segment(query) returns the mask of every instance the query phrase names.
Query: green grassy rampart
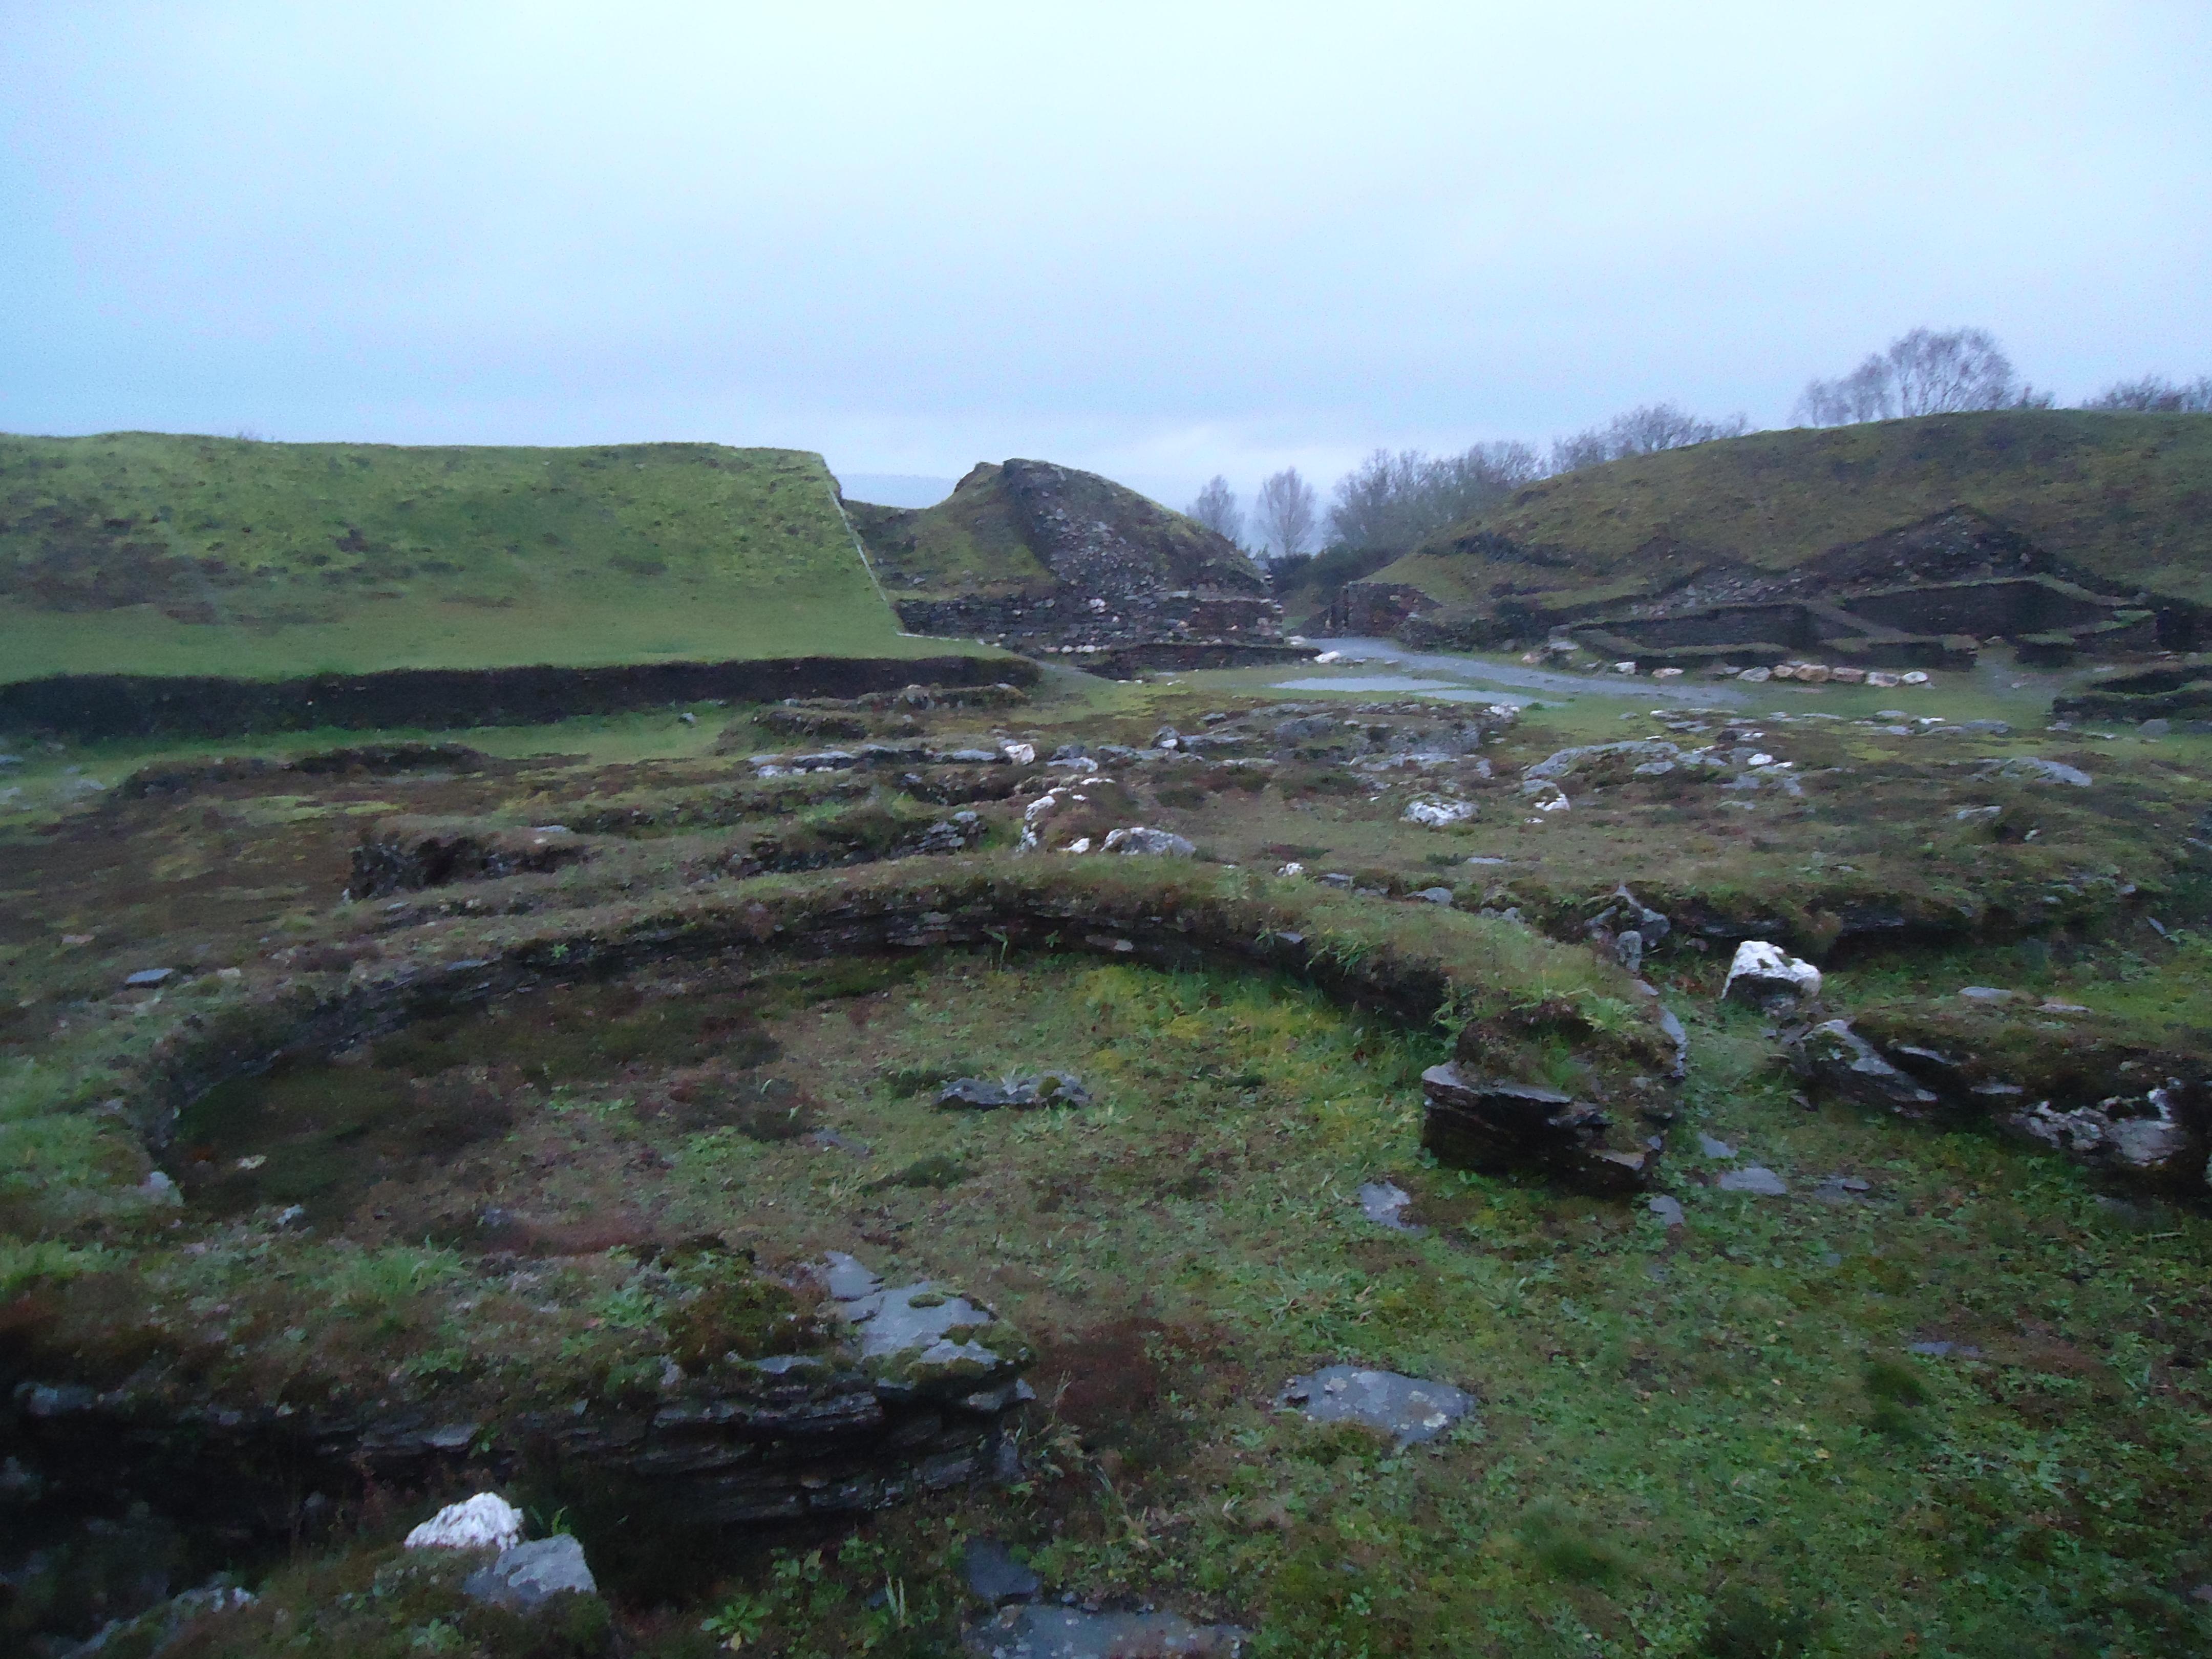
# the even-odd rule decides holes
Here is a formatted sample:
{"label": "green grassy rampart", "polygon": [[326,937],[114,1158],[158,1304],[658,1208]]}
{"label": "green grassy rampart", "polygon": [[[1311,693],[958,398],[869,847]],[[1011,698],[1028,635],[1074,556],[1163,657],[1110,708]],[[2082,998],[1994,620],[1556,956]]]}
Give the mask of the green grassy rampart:
{"label": "green grassy rampart", "polygon": [[904,638],[864,562],[819,455],[683,443],[548,448],[285,444],[146,433],[78,438],[0,437],[0,683],[62,674],[126,673],[273,680],[408,669],[600,666],[825,655],[892,658],[944,652],[944,644]]}

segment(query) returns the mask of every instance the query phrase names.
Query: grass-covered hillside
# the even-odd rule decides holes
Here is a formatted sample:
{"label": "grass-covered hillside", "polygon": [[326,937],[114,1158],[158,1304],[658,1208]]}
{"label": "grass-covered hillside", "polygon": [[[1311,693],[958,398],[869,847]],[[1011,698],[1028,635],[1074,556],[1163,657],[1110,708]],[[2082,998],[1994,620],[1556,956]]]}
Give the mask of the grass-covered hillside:
{"label": "grass-covered hillside", "polygon": [[1506,597],[1569,592],[1589,600],[1631,598],[1717,562],[1777,572],[1963,505],[2023,535],[2051,556],[2100,578],[2199,603],[2212,602],[2212,416],[2012,410],[1831,428],[1771,431],[1616,461],[1547,479],[1520,491],[1501,509],[1443,532],[1372,579],[1416,586],[1449,607],[1482,610]]}
{"label": "grass-covered hillside", "polygon": [[0,436],[0,681],[62,672],[210,673],[270,678],[310,672],[832,655],[906,655],[943,647],[904,640],[863,563],[821,458],[802,452],[673,443],[555,449],[274,443],[150,433],[69,439]]}

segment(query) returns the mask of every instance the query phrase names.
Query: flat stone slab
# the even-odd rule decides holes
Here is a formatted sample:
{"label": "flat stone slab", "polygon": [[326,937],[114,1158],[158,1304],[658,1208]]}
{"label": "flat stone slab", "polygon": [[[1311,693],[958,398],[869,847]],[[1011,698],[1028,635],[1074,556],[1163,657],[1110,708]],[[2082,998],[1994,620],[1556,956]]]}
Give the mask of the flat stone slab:
{"label": "flat stone slab", "polygon": [[849,1303],[872,1295],[882,1288],[881,1278],[847,1252],[825,1252],[824,1266],[815,1270],[827,1293],[834,1299]]}
{"label": "flat stone slab", "polygon": [[1339,1365],[1325,1368],[1309,1376],[1293,1377],[1278,1398],[1278,1407],[1301,1409],[1310,1422],[1354,1421],[1393,1435],[1401,1445],[1423,1443],[1438,1437],[1475,1407],[1474,1396],[1452,1385],[1410,1377],[1393,1372]]}
{"label": "flat stone slab", "polygon": [[874,1376],[878,1395],[891,1399],[964,1396],[1012,1382],[1017,1366],[1012,1359],[974,1338],[996,1324],[993,1314],[960,1297],[942,1292],[927,1280],[883,1290],[840,1304],[841,1312],[855,1325],[861,1360]]}
{"label": "flat stone slab", "polygon": [[472,1573],[463,1582],[463,1593],[479,1601],[522,1613],[534,1610],[560,1593],[597,1595],[596,1584],[580,1543],[573,1535],[562,1534],[507,1548],[492,1564]]}
{"label": "flat stone slab", "polygon": [[1753,1195],[1776,1197],[1787,1195],[1790,1190],[1785,1182],[1771,1170],[1759,1164],[1726,1171],[1719,1178],[1717,1185],[1721,1190],[1749,1194]]}
{"label": "flat stone slab", "polygon": [[1242,1653],[1249,1633],[1233,1626],[1199,1626],[1173,1613],[1091,1612],[1079,1608],[1027,1607],[1009,1609],[965,1633],[963,1646],[982,1659],[1231,1659]]}
{"label": "flat stone slab", "polygon": [[1035,1601],[1042,1588],[1037,1574],[1015,1559],[1006,1545],[994,1539],[973,1538],[966,1544],[963,1571],[970,1593],[995,1607]]}
{"label": "flat stone slab", "polygon": [[975,1109],[1032,1109],[1048,1105],[1088,1105],[1091,1098],[1079,1077],[1066,1072],[1046,1072],[1035,1076],[1020,1076],[996,1081],[972,1077],[957,1079],[943,1086],[936,1103],[941,1107]]}

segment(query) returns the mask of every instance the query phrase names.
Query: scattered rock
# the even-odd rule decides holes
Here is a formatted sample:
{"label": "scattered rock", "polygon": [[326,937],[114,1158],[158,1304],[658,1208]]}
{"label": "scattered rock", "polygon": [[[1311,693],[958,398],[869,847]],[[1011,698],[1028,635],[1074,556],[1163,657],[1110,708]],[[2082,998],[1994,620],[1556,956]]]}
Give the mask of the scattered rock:
{"label": "scattered rock", "polygon": [[2088,788],[2094,782],[2092,775],[2069,765],[2034,757],[2022,757],[1990,763],[1982,775],[2027,783],[2057,784]]}
{"label": "scattered rock", "polygon": [[1752,1165],[1724,1172],[1718,1179],[1717,1185],[1721,1190],[1743,1193],[1761,1196],[1786,1196],[1789,1191],[1787,1185],[1778,1175],[1765,1166]]}
{"label": "scattered rock", "polygon": [[1455,895],[1451,888],[1437,886],[1417,890],[1408,895],[1409,898],[1449,908],[1455,902]]}
{"label": "scattered rock", "polygon": [[1701,1152],[1708,1158],[1720,1160],[1732,1159],[1737,1155],[1734,1146],[1699,1131],[1696,1136]]}
{"label": "scattered rock", "polygon": [[1848,1021],[1838,1019],[1823,1023],[1808,1030],[1791,1045],[1791,1063],[1800,1076],[1867,1104],[1917,1113],[1938,1104],[1938,1097],[1898,1068],[1855,1031]]}
{"label": "scattered rock", "polygon": [[1790,955],[1778,946],[1764,940],[1745,940],[1738,945],[1723,992],[1723,1000],[1741,1002],[1761,1007],[1809,1002],[1819,996],[1823,979],[1818,968]]}
{"label": "scattered rock", "polygon": [[1016,1559],[1005,1544],[990,1538],[971,1538],[964,1546],[963,1574],[970,1593],[994,1607],[1034,1601],[1042,1587],[1036,1573]]}
{"label": "scattered rock", "polygon": [[137,1191],[149,1201],[160,1205],[173,1206],[182,1204],[182,1194],[173,1179],[165,1172],[156,1170],[149,1172],[138,1187]]}
{"label": "scattered rock", "polygon": [[2177,1110],[2183,1086],[2176,1079],[2141,1096],[2113,1096],[2092,1105],[2062,1111],[2043,1100],[2006,1120],[2011,1127],[2054,1148],[2114,1166],[2124,1173],[2139,1177],[2161,1177],[2183,1171],[2191,1151],[2191,1137]]}
{"label": "scattered rock", "polygon": [[964,851],[981,837],[981,825],[979,815],[970,811],[963,811],[931,825],[912,843],[912,851],[924,854],[951,854]]}
{"label": "scattered rock", "polygon": [[1957,994],[1961,999],[1972,1002],[1987,1005],[1999,1005],[2011,1001],[2016,994],[2008,989],[1982,986],[1971,986],[1961,988]]}
{"label": "scattered rock", "polygon": [[476,1601],[515,1612],[532,1613],[556,1595],[565,1594],[597,1595],[597,1588],[580,1544],[572,1534],[558,1534],[551,1537],[506,1547],[493,1563],[469,1575],[462,1585],[463,1593]]}
{"label": "scattered rock", "polygon": [[1410,1377],[1393,1372],[1335,1364],[1308,1376],[1293,1377],[1278,1398],[1278,1407],[1298,1407],[1312,1423],[1357,1422],[1395,1436],[1401,1446],[1430,1441],[1443,1434],[1474,1407],[1474,1397],[1455,1386]]}
{"label": "scattered rock", "polygon": [[123,982],[126,988],[149,988],[161,985],[174,975],[176,970],[168,967],[138,970],[129,975]]}
{"label": "scattered rock", "polygon": [[1572,747],[1557,751],[1528,768],[1524,774],[1524,791],[1529,782],[1554,781],[1611,761],[1612,765],[1602,769],[1630,775],[1637,763],[1677,760],[1682,752],[1676,744],[1656,739],[1634,739],[1605,744]]}
{"label": "scattered rock", "polygon": [[827,1293],[836,1301],[854,1302],[872,1295],[882,1288],[881,1278],[848,1253],[832,1251],[825,1253],[822,1265],[813,1272]]}
{"label": "scattered rock", "polygon": [[1231,1659],[1242,1653],[1248,1632],[1231,1626],[1198,1626],[1173,1613],[1091,1611],[1077,1607],[1024,1606],[1007,1608],[963,1635],[963,1647],[981,1659]]}
{"label": "scattered rock", "polygon": [[1469,822],[1476,817],[1477,810],[1474,804],[1467,801],[1432,797],[1419,797],[1409,802],[1401,815],[1402,821],[1427,827],[1443,828]]}
{"label": "scattered rock", "polygon": [[1191,857],[1197,852],[1194,843],[1177,834],[1139,825],[1113,830],[1105,836],[1103,851],[1127,855]]}
{"label": "scattered rock", "polygon": [[440,1510],[434,1516],[413,1528],[403,1541],[406,1549],[489,1547],[504,1551],[520,1542],[525,1522],[521,1511],[495,1493],[486,1492]]}
{"label": "scattered rock", "polygon": [[939,1106],[990,1109],[1005,1108],[1030,1109],[1049,1105],[1087,1106],[1091,1099],[1079,1079],[1074,1073],[1053,1071],[1032,1076],[1019,1076],[996,1082],[972,1077],[963,1077],[946,1084],[936,1100]]}
{"label": "scattered rock", "polygon": [[1690,1046],[1686,1029],[1674,1012],[1662,1005],[1656,1018],[1662,1032],[1674,1046],[1674,1054],[1668,1075],[1669,1080],[1679,1083],[1686,1078]]}
{"label": "scattered rock", "polygon": [[1813,1189],[1811,1195],[1818,1200],[1833,1205],[1839,1205],[1853,1201],[1862,1197],[1870,1190],[1869,1183],[1862,1179],[1832,1174],[1824,1177]]}
{"label": "scattered rock", "polygon": [[1682,1206],[1677,1199],[1667,1194],[1653,1194],[1648,1200],[1648,1208],[1650,1213],[1661,1219],[1663,1224],[1669,1230],[1686,1225],[1686,1217]]}
{"label": "scattered rock", "polygon": [[1358,1200],[1363,1213],[1368,1220],[1391,1230],[1417,1235],[1425,1231],[1406,1218],[1405,1212],[1412,1202],[1412,1195],[1391,1182],[1362,1183],[1358,1191]]}

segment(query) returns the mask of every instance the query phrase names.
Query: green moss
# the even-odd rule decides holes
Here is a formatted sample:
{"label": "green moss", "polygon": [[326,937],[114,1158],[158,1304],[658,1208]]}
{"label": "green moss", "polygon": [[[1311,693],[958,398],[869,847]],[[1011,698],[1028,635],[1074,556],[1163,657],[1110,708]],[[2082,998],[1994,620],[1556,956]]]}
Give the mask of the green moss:
{"label": "green moss", "polygon": [[687,1368],[703,1370],[732,1357],[744,1359],[818,1351],[830,1345],[832,1335],[811,1306],[781,1284],[743,1273],[717,1276],[665,1315],[671,1355]]}

